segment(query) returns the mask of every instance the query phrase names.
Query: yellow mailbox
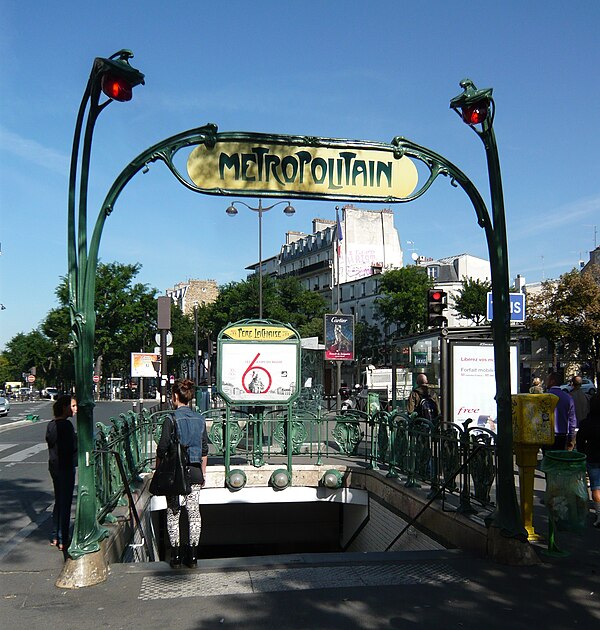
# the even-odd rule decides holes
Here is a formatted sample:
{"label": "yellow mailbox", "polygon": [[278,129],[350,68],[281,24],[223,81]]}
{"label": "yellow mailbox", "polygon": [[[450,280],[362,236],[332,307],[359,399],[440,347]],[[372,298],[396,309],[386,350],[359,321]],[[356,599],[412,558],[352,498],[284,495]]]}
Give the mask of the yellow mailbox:
{"label": "yellow mailbox", "polygon": [[554,440],[554,410],[558,402],[558,397],[553,394],[514,394],[512,398],[513,443],[522,445],[545,446],[553,444]]}
{"label": "yellow mailbox", "polygon": [[520,507],[524,525],[531,541],[539,538],[533,527],[533,495],[535,468],[537,464],[537,455],[540,447],[552,445],[554,441],[554,411],[559,399],[553,394],[517,394],[512,396],[512,415],[514,451],[516,455],[516,462],[519,467],[520,489]]}

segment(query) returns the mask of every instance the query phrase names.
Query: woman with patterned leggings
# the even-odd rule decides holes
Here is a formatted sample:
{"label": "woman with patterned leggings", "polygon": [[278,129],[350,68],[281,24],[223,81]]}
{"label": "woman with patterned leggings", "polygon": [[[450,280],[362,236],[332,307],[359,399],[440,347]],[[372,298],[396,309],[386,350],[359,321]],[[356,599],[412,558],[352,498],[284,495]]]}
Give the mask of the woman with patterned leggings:
{"label": "woman with patterned leggings", "polygon": [[201,489],[205,484],[206,469],[208,456],[208,440],[204,416],[195,412],[188,406],[194,395],[194,383],[188,379],[175,382],[172,391],[172,400],[175,408],[174,417],[167,417],[164,422],[161,436],[157,449],[157,459],[164,457],[170,442],[175,422],[180,443],[187,448],[189,457],[192,489],[188,496],[167,496],[167,527],[171,550],[171,558],[170,563],[172,567],[180,567],[182,560],[180,542],[180,518],[182,506],[186,509],[189,526],[189,544],[186,556],[186,564],[190,567],[197,566],[197,548],[201,531],[201,518],[199,506],[199,498]]}

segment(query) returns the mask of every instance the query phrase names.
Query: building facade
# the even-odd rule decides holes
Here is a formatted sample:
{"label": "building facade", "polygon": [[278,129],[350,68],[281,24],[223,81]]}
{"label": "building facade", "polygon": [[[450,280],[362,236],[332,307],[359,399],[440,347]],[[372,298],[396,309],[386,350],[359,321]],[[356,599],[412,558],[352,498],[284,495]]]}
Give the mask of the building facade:
{"label": "building facade", "polygon": [[217,298],[219,293],[216,281],[212,279],[206,280],[194,279],[190,279],[186,282],[182,282],[175,284],[173,288],[166,289],[166,293],[186,316],[193,316],[195,303],[200,306],[214,302]]}

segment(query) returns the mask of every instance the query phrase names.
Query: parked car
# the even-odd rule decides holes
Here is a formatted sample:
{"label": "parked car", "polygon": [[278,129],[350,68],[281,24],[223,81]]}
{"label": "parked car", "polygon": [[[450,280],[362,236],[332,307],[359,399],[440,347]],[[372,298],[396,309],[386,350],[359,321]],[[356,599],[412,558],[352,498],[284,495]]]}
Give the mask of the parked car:
{"label": "parked car", "polygon": [[[587,378],[582,378],[582,383],[581,390],[588,395],[591,396],[595,394],[597,390],[594,382]],[[568,383],[561,386],[564,391],[571,392],[573,389],[572,384]]]}
{"label": "parked car", "polygon": [[7,416],[9,412],[10,408],[10,403],[8,399],[6,397],[2,396],[1,398],[0,396],[0,416]]}
{"label": "parked car", "polygon": [[42,396],[45,398],[52,400],[56,400],[59,394],[59,390],[57,388],[53,387],[48,387],[43,390],[42,391]]}

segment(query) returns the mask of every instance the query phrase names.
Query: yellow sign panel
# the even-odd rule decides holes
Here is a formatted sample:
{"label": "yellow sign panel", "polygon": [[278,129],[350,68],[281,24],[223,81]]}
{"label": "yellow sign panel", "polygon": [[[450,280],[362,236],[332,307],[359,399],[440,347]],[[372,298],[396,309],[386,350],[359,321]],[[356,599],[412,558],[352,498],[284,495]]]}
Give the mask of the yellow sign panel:
{"label": "yellow sign panel", "polygon": [[366,148],[338,145],[332,142],[332,146],[309,146],[275,143],[267,138],[256,137],[242,140],[217,140],[213,146],[198,145],[189,156],[187,168],[191,180],[199,187],[206,190],[216,189],[233,191],[274,192],[338,197],[405,198],[415,190],[418,180],[417,168],[408,157],[398,157],[391,146],[383,145]]}
{"label": "yellow sign panel", "polygon": [[235,325],[224,330],[223,334],[235,340],[241,341],[264,342],[270,342],[283,341],[295,336],[294,330],[284,327],[269,325]]}

